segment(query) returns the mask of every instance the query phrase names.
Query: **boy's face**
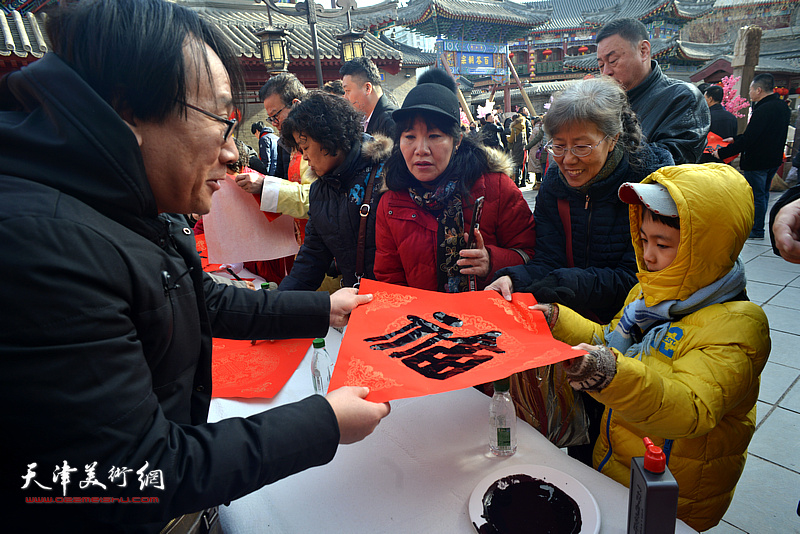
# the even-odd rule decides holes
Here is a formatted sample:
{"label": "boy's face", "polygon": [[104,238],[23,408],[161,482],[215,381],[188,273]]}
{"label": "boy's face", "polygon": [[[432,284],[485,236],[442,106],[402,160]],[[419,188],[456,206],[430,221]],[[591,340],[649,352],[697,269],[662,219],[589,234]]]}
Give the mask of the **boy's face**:
{"label": "boy's face", "polygon": [[648,271],[653,272],[662,270],[669,266],[676,257],[680,240],[680,230],[666,225],[653,219],[645,209],[639,233],[643,250],[643,260]]}

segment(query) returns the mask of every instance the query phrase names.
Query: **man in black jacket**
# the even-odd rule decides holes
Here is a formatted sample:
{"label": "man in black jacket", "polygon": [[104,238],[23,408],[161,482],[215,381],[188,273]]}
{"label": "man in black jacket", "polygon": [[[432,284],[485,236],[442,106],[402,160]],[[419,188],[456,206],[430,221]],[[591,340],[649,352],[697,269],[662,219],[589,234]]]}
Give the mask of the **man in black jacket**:
{"label": "man in black jacket", "polygon": [[753,227],[749,239],[763,239],[765,235],[764,225],[769,199],[769,191],[772,178],[783,161],[783,155],[791,113],[788,107],[774,91],[774,77],[769,74],[760,74],[754,77],[749,89],[749,94],[752,105],[752,115],[744,132],[734,138],[733,143],[714,152],[715,157],[722,159],[741,154],[739,165],[744,176],[753,189],[755,210]]}
{"label": "man in black jacket", "polygon": [[392,112],[397,108],[384,93],[378,69],[370,59],[365,57],[359,57],[348,61],[341,67],[339,72],[341,76],[346,99],[357,109],[365,114],[366,122],[365,131],[371,135],[382,134],[391,139],[393,139],[395,122],[392,118]]}
{"label": "man in black jacket", "polygon": [[735,116],[724,108],[721,103],[724,96],[724,92],[723,88],[717,85],[711,85],[704,91],[704,96],[709,107],[711,119],[710,131],[724,139],[732,138],[737,134],[738,128],[737,120]]}
{"label": "man in black jacket", "polygon": [[705,148],[710,124],[710,116],[708,107],[698,89],[691,84],[667,77],[663,74],[657,62],[651,59],[651,48],[646,27],[636,19],[625,18],[612,21],[601,28],[596,35],[598,65],[602,74],[613,77],[626,90],[631,107],[638,117],[642,131],[648,143],[662,146],[670,151],[676,164],[698,162]]}
{"label": "man in black jacket", "polygon": [[[0,276],[5,305],[0,310],[0,393],[3,403],[5,437],[0,444],[0,495],[3,499],[3,530],[11,532],[159,532],[171,519],[225,503],[299,471],[331,461],[339,444],[360,440],[370,433],[390,408],[365,401],[366,388],[342,388],[325,397],[315,396],[243,419],[206,423],[211,395],[211,338],[256,339],[323,336],[330,325],[344,325],[350,310],[369,299],[348,290],[338,294],[261,292],[215,284],[202,270],[191,230],[170,213],[207,213],[227,165],[238,158],[232,135],[236,122],[231,117],[244,86],[237,57],[222,35],[190,10],[164,0],[87,0],[50,15],[46,25],[53,52],[0,81]],[[25,503],[38,498],[54,501],[49,504]]]}

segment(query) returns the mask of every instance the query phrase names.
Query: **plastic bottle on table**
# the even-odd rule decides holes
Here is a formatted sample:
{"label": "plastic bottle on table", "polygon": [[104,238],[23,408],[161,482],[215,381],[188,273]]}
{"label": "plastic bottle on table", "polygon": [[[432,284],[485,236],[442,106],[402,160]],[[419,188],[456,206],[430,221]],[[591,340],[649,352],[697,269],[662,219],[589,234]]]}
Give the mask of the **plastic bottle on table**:
{"label": "plastic bottle on table", "polygon": [[674,533],[675,529],[679,488],[673,476],[666,466],[666,458],[661,448],[654,445],[649,437],[643,439],[646,449],[645,457],[633,457],[631,463],[631,477],[628,510],[628,534],[653,534]]}
{"label": "plastic bottle on table", "polygon": [[312,354],[311,367],[314,390],[315,394],[326,395],[330,382],[334,366],[332,360],[325,347],[325,340],[322,338],[317,338],[312,341],[314,349]]}
{"label": "plastic bottle on table", "polygon": [[516,452],[517,446],[516,425],[517,421],[514,404],[509,392],[509,378],[494,382],[494,394],[491,400],[490,409],[490,434],[489,445],[491,453],[497,456],[511,456]]}

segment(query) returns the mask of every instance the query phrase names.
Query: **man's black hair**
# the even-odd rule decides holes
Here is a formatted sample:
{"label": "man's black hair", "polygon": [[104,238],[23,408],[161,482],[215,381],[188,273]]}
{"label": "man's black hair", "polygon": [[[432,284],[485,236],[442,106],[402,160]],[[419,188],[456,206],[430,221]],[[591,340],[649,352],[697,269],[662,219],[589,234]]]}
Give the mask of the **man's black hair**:
{"label": "man's black hair", "polygon": [[[219,30],[201,19],[194,11],[165,0],[85,0],[56,9],[47,19],[46,28],[53,51],[70,66],[111,106],[126,120],[163,121],[176,110],[186,113],[184,104],[189,91],[184,48],[193,41],[207,44],[220,58],[229,76],[235,106],[241,102],[244,86],[239,59]],[[205,47],[198,46],[198,53],[193,54],[197,74],[205,72],[210,82],[211,76]]]}
{"label": "man's black hair", "polygon": [[339,72],[340,76],[344,77],[345,75],[356,76],[363,78],[365,82],[369,82],[374,86],[381,87],[381,80],[379,70],[372,61],[366,57],[358,57],[344,63]]}
{"label": "man's black hair", "polygon": [[718,103],[723,101],[724,96],[724,92],[723,88],[717,85],[711,85],[706,88],[704,94],[708,96],[713,100]]}
{"label": "man's black hair", "polygon": [[268,97],[274,94],[278,94],[284,105],[289,106],[295,99],[302,100],[307,92],[305,87],[293,73],[283,72],[276,75],[271,76],[259,90],[259,99],[262,103]]}
{"label": "man's black hair", "polygon": [[760,87],[766,92],[773,92],[775,85],[774,76],[768,73],[757,74],[753,79],[752,84]]}
{"label": "man's black hair", "polygon": [[632,18],[622,18],[610,22],[605,25],[598,31],[595,41],[598,45],[603,40],[614,35],[618,35],[633,45],[637,45],[640,41],[649,40],[649,35],[647,29],[644,24],[637,20]]}

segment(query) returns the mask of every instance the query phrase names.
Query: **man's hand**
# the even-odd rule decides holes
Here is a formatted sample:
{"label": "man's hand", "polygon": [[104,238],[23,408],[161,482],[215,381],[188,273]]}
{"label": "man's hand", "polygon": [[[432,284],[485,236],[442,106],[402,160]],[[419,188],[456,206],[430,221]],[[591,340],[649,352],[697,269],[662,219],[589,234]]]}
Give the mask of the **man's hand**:
{"label": "man's hand", "polygon": [[372,300],[373,296],[372,294],[359,295],[356,288],[342,288],[331,295],[330,300],[330,326],[337,327],[342,327],[346,326],[351,312],[359,305],[368,303]]}
{"label": "man's hand", "polygon": [[246,192],[260,195],[262,191],[264,176],[259,173],[254,172],[250,173],[243,173],[235,176],[235,183]]}
{"label": "man's hand", "polygon": [[360,441],[374,431],[381,419],[388,415],[391,409],[389,403],[375,403],[364,400],[370,390],[364,387],[345,386],[327,394],[326,398],[332,407],[336,416],[340,433],[340,444],[347,444]]}
{"label": "man's hand", "polygon": [[[460,259],[456,262],[460,269],[460,273],[466,275],[473,275],[483,279],[488,275],[490,267],[490,258],[480,231],[476,228],[475,233],[475,248],[460,250]],[[464,233],[466,239],[468,233]]]}
{"label": "man's hand", "polygon": [[792,202],[780,209],[775,218],[772,228],[774,236],[775,245],[781,256],[787,261],[794,263],[800,263],[800,199]]}
{"label": "man's hand", "polygon": [[485,290],[493,290],[498,292],[508,301],[512,300],[511,294],[513,290],[513,284],[511,278],[508,276],[504,276],[499,278],[486,287]]}

